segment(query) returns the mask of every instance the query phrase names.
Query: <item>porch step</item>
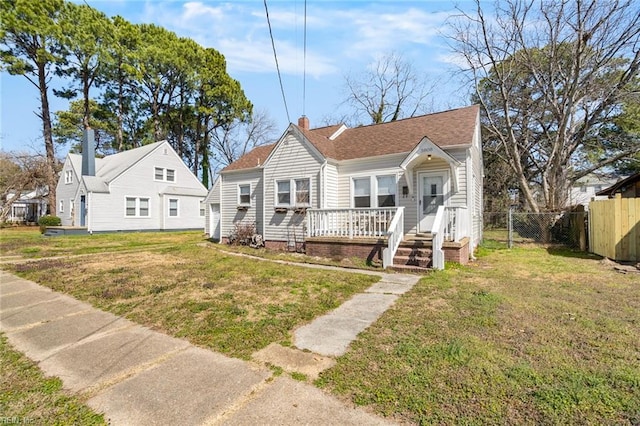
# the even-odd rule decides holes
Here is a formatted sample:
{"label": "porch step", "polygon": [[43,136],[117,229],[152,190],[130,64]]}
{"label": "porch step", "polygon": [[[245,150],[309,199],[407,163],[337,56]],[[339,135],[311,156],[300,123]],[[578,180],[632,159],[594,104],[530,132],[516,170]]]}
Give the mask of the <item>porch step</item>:
{"label": "porch step", "polygon": [[424,246],[420,246],[416,247],[412,245],[400,245],[396,253],[396,256],[409,256],[418,257],[431,258],[432,254],[432,250],[431,247]]}
{"label": "porch step", "polygon": [[417,266],[405,265],[395,265],[395,264],[391,266],[390,265],[389,269],[400,273],[409,273],[424,274],[432,271],[432,269],[430,268],[425,268]]}
{"label": "porch step", "polygon": [[420,235],[406,237],[400,244],[393,261],[393,266],[401,268],[405,270],[410,269],[415,269],[415,271],[427,272],[431,266],[432,262],[432,240],[424,234]]}
{"label": "porch step", "polygon": [[423,268],[428,268],[431,264],[431,257],[405,256],[400,256],[396,255],[393,262],[394,266],[417,266]]}

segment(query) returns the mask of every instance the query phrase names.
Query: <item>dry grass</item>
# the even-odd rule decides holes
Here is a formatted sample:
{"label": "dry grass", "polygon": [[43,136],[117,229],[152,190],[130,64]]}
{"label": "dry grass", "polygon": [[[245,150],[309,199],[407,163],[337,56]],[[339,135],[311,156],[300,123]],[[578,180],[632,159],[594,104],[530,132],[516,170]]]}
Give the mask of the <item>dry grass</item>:
{"label": "dry grass", "polygon": [[506,250],[483,250],[481,260],[468,267],[453,267],[425,278],[377,322],[362,334],[333,369],[323,373],[318,384],[356,403],[370,406],[379,413],[414,423],[437,424],[640,424],[640,275],[622,275],[594,257],[564,250],[538,248]]}
{"label": "dry grass", "polygon": [[[213,245],[204,243],[198,233],[160,234],[133,234],[148,241],[171,238],[172,244],[166,248],[159,248],[133,252],[86,255],[67,258],[51,258],[16,264],[10,269],[22,276],[90,303],[97,307],[126,317],[136,322],[226,354],[247,359],[254,352],[274,342],[289,345],[291,333],[294,329],[338,306],[354,294],[362,291],[379,278],[371,276],[290,266],[243,258],[215,249]],[[76,252],[84,252],[83,244],[93,247],[95,243],[91,235],[81,238],[73,237]],[[103,243],[113,246],[120,237],[132,238],[130,234],[101,235]]]}

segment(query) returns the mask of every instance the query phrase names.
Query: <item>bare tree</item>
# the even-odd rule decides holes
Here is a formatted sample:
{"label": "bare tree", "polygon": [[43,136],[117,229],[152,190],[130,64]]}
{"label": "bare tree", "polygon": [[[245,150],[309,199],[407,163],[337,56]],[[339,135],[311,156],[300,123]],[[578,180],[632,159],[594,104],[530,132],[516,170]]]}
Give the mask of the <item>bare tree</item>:
{"label": "bare tree", "polygon": [[451,22],[453,47],[463,59],[475,92],[474,99],[482,105],[486,149],[493,150],[511,170],[528,207],[533,211],[554,210],[564,207],[568,188],[580,177],[609,165],[640,150],[640,144],[631,140],[614,139],[615,132],[607,131],[624,102],[638,98],[638,72],[640,65],[640,3],[636,0],[617,1],[577,0],[507,0],[496,3],[490,17],[484,13],[480,0],[476,0],[477,14],[463,14]]}
{"label": "bare tree", "polygon": [[248,152],[255,147],[273,142],[276,137],[276,126],[273,120],[265,110],[260,110],[253,113],[250,121],[246,122],[236,120],[226,125],[220,126],[214,129],[212,133],[210,146],[212,151],[214,164],[212,168],[212,172],[233,162]]}
{"label": "bare tree", "polygon": [[16,153],[0,153],[0,222],[4,222],[11,211],[11,206],[20,199],[20,196],[26,191],[38,191],[42,194],[46,194],[46,190],[49,180],[49,165],[46,157],[38,154]]}
{"label": "bare tree", "polygon": [[427,101],[435,89],[435,83],[429,84],[417,74],[412,64],[396,53],[391,53],[383,56],[369,66],[367,71],[359,75],[345,75],[345,86],[349,94],[345,102],[352,107],[358,120],[362,120],[363,115],[368,117],[372,123],[376,124],[414,116],[419,113],[425,113],[432,105]]}

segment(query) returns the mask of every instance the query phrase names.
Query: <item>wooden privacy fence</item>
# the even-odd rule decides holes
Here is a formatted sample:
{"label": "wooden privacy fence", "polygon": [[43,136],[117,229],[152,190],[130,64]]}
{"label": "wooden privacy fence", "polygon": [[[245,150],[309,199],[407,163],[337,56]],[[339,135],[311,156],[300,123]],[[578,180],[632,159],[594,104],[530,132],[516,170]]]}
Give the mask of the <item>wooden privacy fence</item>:
{"label": "wooden privacy fence", "polygon": [[592,201],[589,205],[589,225],[590,251],[601,256],[620,261],[640,261],[640,198],[622,198],[618,193],[614,199]]}

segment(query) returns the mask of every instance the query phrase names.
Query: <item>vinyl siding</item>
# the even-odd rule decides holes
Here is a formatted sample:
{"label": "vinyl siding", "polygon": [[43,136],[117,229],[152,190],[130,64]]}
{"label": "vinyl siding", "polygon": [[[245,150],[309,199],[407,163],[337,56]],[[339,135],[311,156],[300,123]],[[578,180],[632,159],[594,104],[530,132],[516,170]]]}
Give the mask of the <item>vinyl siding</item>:
{"label": "vinyl siding", "polygon": [[[276,181],[283,180],[305,178],[310,178],[310,205],[314,208],[319,208],[320,171],[324,160],[315,150],[292,134],[288,134],[281,142],[272,154],[264,169],[265,201],[265,218],[264,239],[271,241],[284,241],[303,240],[305,234],[304,227],[304,215],[295,213],[291,208],[285,213],[276,213],[274,208],[276,204]],[[294,193],[291,202],[295,202]]]}
{"label": "vinyl siding", "polygon": [[[80,179],[73,169],[70,159],[67,156],[56,187],[56,216],[60,217],[62,226],[79,226],[80,224],[78,217],[79,213],[79,202],[74,199],[78,190]],[[73,182],[69,184],[65,184],[65,173],[69,170],[73,171]],[[64,212],[59,211],[60,200],[63,200],[64,204]],[[74,200],[74,208],[72,210],[70,204],[71,200]],[[73,217],[71,216],[73,210]]]}
{"label": "vinyl siding", "polygon": [[220,205],[220,199],[221,179],[217,178],[214,183],[203,203],[204,203],[205,214],[204,221],[204,233],[212,237],[211,230],[211,209],[210,205],[215,204]]}
{"label": "vinyl siding", "polygon": [[[234,225],[239,222],[246,223],[256,222],[256,232],[263,235],[263,228],[264,224],[262,219],[263,197],[262,169],[255,169],[247,171],[228,173],[221,176],[221,220],[222,224],[221,229],[221,238],[228,237],[234,229]],[[238,210],[238,186],[241,184],[250,184],[250,190],[251,204],[246,211]]]}
{"label": "vinyl siding", "polygon": [[[176,229],[203,229],[203,220],[199,212],[199,203],[204,197],[186,195],[162,194],[169,187],[176,187],[205,190],[202,185],[175,153],[169,150],[166,154],[162,144],[159,147],[133,165],[109,184],[110,194],[92,193],[89,201],[90,215],[89,220],[90,230],[95,232],[119,230],[153,230]],[[126,197],[149,198],[149,217],[129,217],[125,215]],[[154,181],[154,171],[155,167],[175,170],[175,182]],[[175,198],[179,200],[179,218],[168,218],[168,198]]]}
{"label": "vinyl siding", "polygon": [[325,179],[324,184],[325,204],[322,208],[338,208],[339,200],[338,179],[339,181],[338,169],[336,165],[331,164],[327,164],[325,168]]}

